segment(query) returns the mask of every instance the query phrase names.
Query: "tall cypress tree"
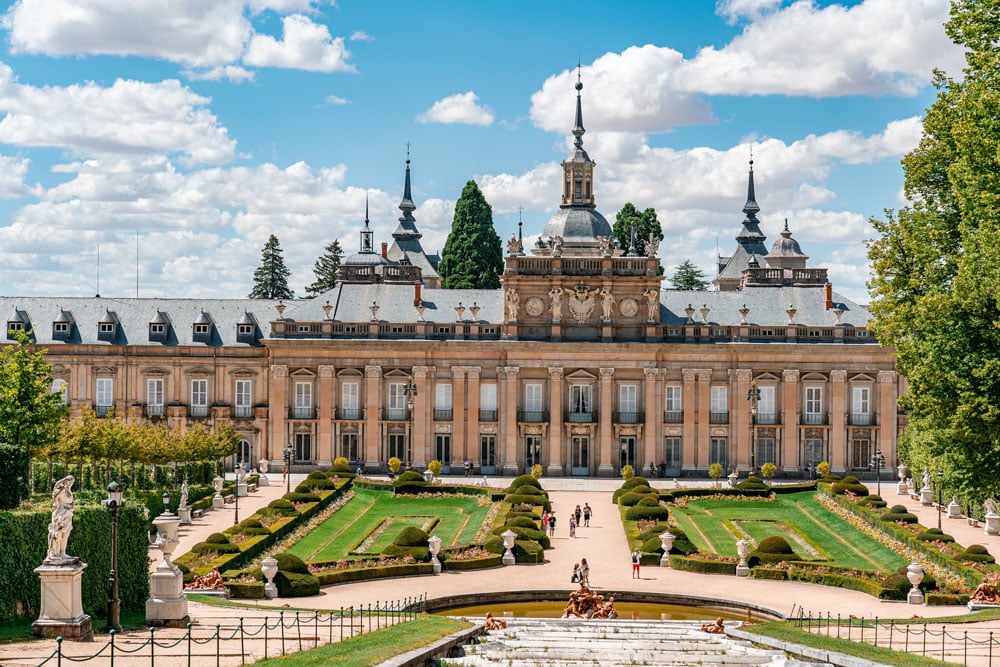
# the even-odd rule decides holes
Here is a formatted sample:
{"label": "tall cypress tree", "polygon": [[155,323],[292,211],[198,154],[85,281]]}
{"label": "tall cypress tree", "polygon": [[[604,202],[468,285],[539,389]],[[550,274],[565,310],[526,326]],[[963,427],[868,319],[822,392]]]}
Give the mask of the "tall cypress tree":
{"label": "tall cypress tree", "polygon": [[442,277],[442,287],[446,289],[498,289],[500,285],[499,276],[503,269],[501,241],[493,226],[492,209],[475,182],[470,179],[465,186],[456,204],[452,228],[443,250],[438,270]]}
{"label": "tall cypress tree", "polygon": [[343,255],[343,251],[338,240],[335,240],[324,247],[325,253],[317,259],[314,268],[315,281],[306,288],[306,293],[312,297],[334,288],[336,281],[336,275]]}
{"label": "tall cypress tree", "polygon": [[272,233],[262,249],[261,264],[253,273],[254,286],[248,298],[267,299],[289,299],[294,298],[294,294],[288,285],[288,279],[290,272],[285,265],[282,251],[278,238]]}

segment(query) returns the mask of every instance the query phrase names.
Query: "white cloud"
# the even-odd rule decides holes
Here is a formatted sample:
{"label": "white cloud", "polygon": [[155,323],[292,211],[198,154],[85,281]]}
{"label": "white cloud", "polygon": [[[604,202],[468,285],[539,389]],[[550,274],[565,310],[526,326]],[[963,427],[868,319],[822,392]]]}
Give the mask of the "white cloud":
{"label": "white cloud", "polygon": [[[285,14],[295,12],[311,12],[315,10],[315,5],[318,4],[315,0],[249,0],[249,9],[255,14],[270,10],[280,14]],[[332,0],[328,4],[333,4]]]}
{"label": "white cloud", "polygon": [[376,39],[362,30],[357,30],[350,35],[349,40],[354,41],[371,42]]}
{"label": "white cloud", "polygon": [[257,34],[253,37],[243,58],[244,63],[251,66],[288,68],[322,72],[345,71],[352,72],[356,69],[346,61],[350,54],[346,48],[342,37],[333,38],[325,25],[315,23],[308,17],[301,14],[282,17],[283,31],[281,42],[268,35]]}
{"label": "white cloud", "polygon": [[10,30],[11,52],[63,56],[82,54],[137,55],[160,58],[194,67],[210,67],[237,61],[253,30],[244,15],[244,0],[145,0],[138,2],[131,0],[17,0],[3,17],[3,27]]}
{"label": "white cloud", "polygon": [[185,69],[183,72],[184,76],[192,80],[203,80],[214,81],[227,80],[236,83],[252,82],[255,78],[254,73],[242,67],[234,65],[226,65],[203,69]]}
{"label": "white cloud", "polygon": [[716,13],[721,16],[725,17],[731,23],[740,18],[758,18],[767,12],[772,11],[781,5],[782,0],[718,0],[716,8]]}
{"label": "white cloud", "polygon": [[28,193],[24,181],[30,164],[30,160],[3,155],[0,155],[0,198],[8,198],[12,199],[21,197]]}
{"label": "white cloud", "polygon": [[0,110],[6,114],[0,122],[0,142],[21,146],[61,148],[79,156],[114,154],[181,154],[191,163],[220,164],[232,159],[235,143],[206,106],[211,100],[195,94],[176,80],[166,80],[158,83],[118,80],[108,88],[92,83],[62,87],[50,86],[42,88],[19,84],[10,67],[0,62]]}
{"label": "white cloud", "polygon": [[347,105],[351,103],[350,100],[331,94],[325,99],[326,103],[330,105],[337,106]]}
{"label": "white cloud", "polygon": [[486,126],[492,124],[494,117],[492,112],[478,103],[478,96],[473,92],[469,92],[452,95],[435,102],[432,107],[417,117],[417,121],[421,123],[464,124]]}

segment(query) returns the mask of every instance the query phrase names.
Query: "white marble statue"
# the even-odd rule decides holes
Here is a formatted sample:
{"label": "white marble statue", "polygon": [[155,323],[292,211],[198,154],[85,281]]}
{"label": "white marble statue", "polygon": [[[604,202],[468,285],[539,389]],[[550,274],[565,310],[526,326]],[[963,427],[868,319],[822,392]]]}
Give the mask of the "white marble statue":
{"label": "white marble statue", "polygon": [[523,253],[523,247],[521,241],[513,234],[511,238],[507,244],[507,250],[508,254],[513,255],[517,255]]}
{"label": "white marble statue", "polygon": [[506,316],[508,321],[516,321],[519,307],[519,295],[515,290],[511,289],[506,291]]}
{"label": "white marble statue", "polygon": [[929,470],[925,468],[922,478],[922,488],[931,488],[931,476]]}
{"label": "white marble statue", "polygon": [[649,289],[642,293],[647,299],[647,322],[654,322],[659,320],[659,290],[655,289]]}
{"label": "white marble statue", "polygon": [[655,257],[658,251],[659,239],[651,232],[646,243],[646,251],[647,257]]}
{"label": "white marble statue", "polygon": [[75,479],[72,475],[68,475],[57,482],[52,492],[53,504],[52,516],[48,530],[48,550],[44,563],[58,563],[75,561],[75,558],[67,555],[66,550],[68,539],[72,529],[74,501],[72,489]]}
{"label": "white marble statue", "polygon": [[600,251],[603,256],[610,256],[612,252],[612,237],[598,236],[597,239],[599,242],[600,247]]}
{"label": "white marble statue", "polygon": [[561,319],[562,309],[562,305],[563,287],[555,286],[548,291],[551,301],[551,311],[553,319],[557,321]]}
{"label": "white marble statue", "polygon": [[179,508],[187,508],[188,506],[189,488],[186,479],[181,486],[181,493],[180,497]]}
{"label": "white marble statue", "polygon": [[605,287],[601,289],[600,293],[602,298],[601,302],[602,312],[602,317],[604,321],[610,321],[615,300],[610,289]]}
{"label": "white marble statue", "polygon": [[997,507],[996,500],[991,496],[986,499],[984,503],[986,514],[997,514]]}

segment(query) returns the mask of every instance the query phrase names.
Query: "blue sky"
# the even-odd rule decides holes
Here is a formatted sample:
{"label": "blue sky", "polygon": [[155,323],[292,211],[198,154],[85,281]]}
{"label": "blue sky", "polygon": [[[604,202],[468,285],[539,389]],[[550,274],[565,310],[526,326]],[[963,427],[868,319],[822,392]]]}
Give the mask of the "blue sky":
{"label": "blue sky", "polygon": [[770,0],[510,2],[506,3],[383,0],[20,0],[4,3],[0,50],[0,294],[33,296],[136,296],[150,297],[245,297],[267,235],[279,236],[298,296],[313,279],[312,266],[328,241],[339,239],[347,254],[355,253],[367,195],[376,241],[389,240],[396,223],[408,143],[417,219],[427,251],[440,250],[450,228],[454,202],[467,180],[475,178],[493,206],[496,231],[506,240],[523,217],[525,237],[534,238],[559,204],[559,164],[570,146],[578,62],[581,66],[586,149],[596,162],[597,207],[611,220],[625,202],[656,209],[666,236],[659,253],[668,273],[688,258],[713,277],[716,249],[727,256],[739,231],[751,148],[763,231],[773,243],[786,219],[812,265],[827,266],[837,292],[865,302],[868,273],[864,241],[871,236],[868,217],[902,204],[900,158],[919,141],[921,115],[933,100],[932,68],[960,76],[963,55],[944,35],[948,0],[867,0],[844,3]]}

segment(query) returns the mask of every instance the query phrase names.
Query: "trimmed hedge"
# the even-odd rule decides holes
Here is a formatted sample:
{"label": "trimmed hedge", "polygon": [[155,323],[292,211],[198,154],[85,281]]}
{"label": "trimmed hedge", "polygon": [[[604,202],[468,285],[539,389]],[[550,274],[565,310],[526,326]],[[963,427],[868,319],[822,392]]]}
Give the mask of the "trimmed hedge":
{"label": "trimmed hedge", "polygon": [[960,556],[964,560],[975,562],[988,563],[995,563],[995,559],[983,545],[975,544],[967,546]]}
{"label": "trimmed hedge", "polygon": [[320,588],[320,582],[318,578],[311,574],[301,574],[279,570],[273,580],[277,587],[279,597],[300,597],[318,595]]}
{"label": "trimmed hedge", "polygon": [[634,521],[643,520],[651,520],[666,521],[669,517],[669,511],[665,507],[658,505],[654,507],[638,505],[628,508],[625,512],[625,516],[626,520]]}
{"label": "trimmed hedge", "polygon": [[513,505],[521,503],[532,505],[540,506],[547,511],[551,510],[551,504],[548,498],[539,496],[514,494],[505,496],[505,501]]}
{"label": "trimmed hedge", "polygon": [[321,573],[315,576],[323,586],[327,585],[375,579],[419,575],[433,573],[433,563],[422,563],[384,565],[375,567],[339,570]]}
{"label": "trimmed hedge", "polygon": [[224,584],[228,592],[229,597],[235,599],[265,599],[264,582],[246,582],[226,581]]}
{"label": "trimmed hedge", "polygon": [[941,605],[950,606],[967,605],[971,596],[967,594],[955,594],[933,593],[934,592],[925,594],[925,603],[930,606]]}
{"label": "trimmed hedge", "polygon": [[540,489],[542,488],[540,482],[530,474],[524,474],[513,479],[508,489],[512,490],[525,485],[534,487]]}
{"label": "trimmed hedge", "polygon": [[393,484],[397,486],[416,482],[421,483],[425,483],[425,480],[422,474],[414,471],[406,471],[394,479]]}
{"label": "trimmed hedge", "polygon": [[734,575],[737,563],[704,560],[671,553],[669,560],[669,564],[671,568],[678,570],[709,574],[723,574]]}
{"label": "trimmed hedge", "polygon": [[518,526],[504,525],[492,530],[492,534],[499,536],[508,529],[514,532],[521,541],[533,541],[539,544],[542,549],[549,548],[551,545],[549,537],[542,530],[535,528],[529,528]]}
{"label": "trimmed hedge", "polygon": [[398,535],[393,540],[392,544],[405,547],[427,546],[429,537],[426,532],[413,526],[409,526],[400,531]]}
{"label": "trimmed hedge", "polygon": [[930,528],[916,535],[916,539],[925,542],[932,542],[937,541],[945,543],[950,543],[955,542],[954,537],[946,534],[940,529],[936,528]]}
{"label": "trimmed hedge", "polygon": [[502,554],[495,554],[490,556],[476,559],[467,559],[461,560],[447,559],[442,561],[443,570],[462,571],[495,567],[502,565]]}
{"label": "trimmed hedge", "polygon": [[430,561],[430,555],[429,548],[425,546],[403,546],[395,544],[390,544],[381,551],[382,555],[401,558],[408,556],[419,562]]}
{"label": "trimmed hedge", "polygon": [[530,540],[515,540],[513,551],[516,562],[521,563],[539,563],[544,561],[544,552],[542,547],[538,542]]}

